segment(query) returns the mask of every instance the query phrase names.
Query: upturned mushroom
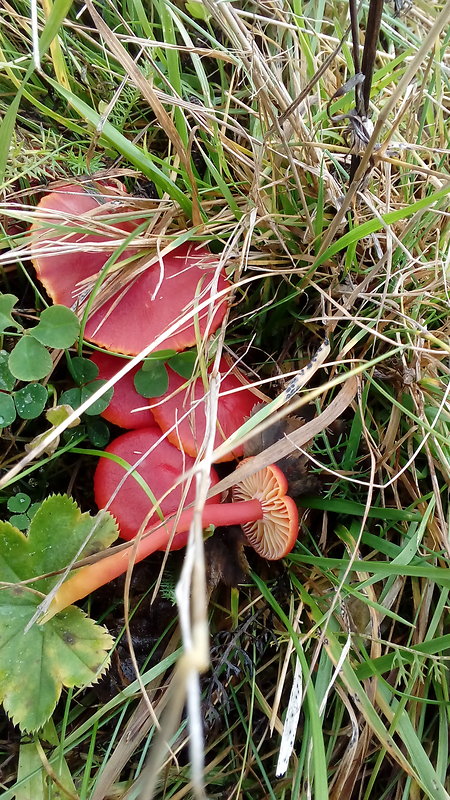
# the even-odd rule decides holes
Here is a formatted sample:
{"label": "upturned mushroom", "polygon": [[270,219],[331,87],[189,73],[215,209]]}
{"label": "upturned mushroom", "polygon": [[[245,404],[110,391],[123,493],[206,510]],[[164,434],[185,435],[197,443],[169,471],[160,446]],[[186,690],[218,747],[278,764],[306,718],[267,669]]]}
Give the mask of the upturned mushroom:
{"label": "upturned mushroom", "polygon": [[[218,266],[218,259],[204,246],[189,241],[170,250],[170,241],[160,246],[161,256],[154,254],[144,263],[140,259],[138,274],[129,276],[102,302],[98,296],[96,302],[101,304],[89,317],[85,330],[85,339],[113,352],[135,355],[172,326],[188,312],[192,312],[194,317],[160,343],[160,349],[182,350],[195,344],[197,335],[212,334],[221,323],[226,311],[226,300],[215,300],[216,294],[229,286],[224,270]],[[44,196],[37,207],[41,217],[32,227],[32,253],[37,276],[54,302],[77,308],[80,297],[85,299],[118,240],[135,230],[142,219],[110,224],[105,213],[111,214],[111,201],[120,199],[126,205],[126,192],[97,184],[97,192],[90,193],[81,185],[67,184]],[[66,246],[77,245],[76,251],[51,254],[58,239]],[[122,255],[122,261],[136,254],[137,249],[130,247]],[[79,229],[88,225],[92,229],[95,221],[99,232],[87,233]],[[195,315],[195,306],[209,300],[209,304]]]}
{"label": "upturned mushroom", "polygon": [[[289,553],[294,545],[298,534],[299,522],[297,507],[293,499],[287,495],[288,486],[286,478],[276,465],[272,465],[239,482],[233,489],[230,502],[217,502],[211,500],[205,505],[202,514],[202,527],[217,526],[241,525],[249,543],[259,555],[270,560],[280,559]],[[186,544],[189,529],[193,519],[193,508],[184,508],[181,512],[149,528],[133,548],[111,554],[90,565],[82,567],[60,587],[45,616],[45,622],[60,611],[127,571],[130,564],[140,561],[159,549],[178,549]],[[127,538],[132,530],[136,533],[145,516],[142,506],[137,514],[134,507],[136,503],[135,494],[122,486],[111,508],[118,521],[122,536]],[[103,504],[103,491],[110,496],[112,486],[117,487],[117,470],[119,465],[108,460],[103,466],[100,461],[95,479],[97,502]],[[161,455],[154,451],[146,462],[146,469],[153,479],[153,491],[160,496],[163,486],[155,485],[164,469],[173,470],[173,464],[161,464]],[[117,448],[116,441],[109,446],[109,453],[123,453],[122,448]],[[110,463],[114,463],[111,469],[114,479],[104,477]],[[146,495],[146,511],[152,506]],[[131,434],[126,434],[118,438],[123,440]],[[135,431],[137,437],[143,432]],[[99,482],[103,486],[99,492]]]}
{"label": "upturned mushroom", "polygon": [[[120,537],[129,540],[134,538],[146,520],[148,527],[162,518],[168,518],[178,510],[183,502],[187,505],[194,501],[194,490],[191,485],[184,494],[184,486],[176,485],[178,476],[195,465],[194,459],[181,452],[166,440],[162,438],[162,432],[155,423],[153,426],[127,432],[117,437],[105,448],[104,456],[100,458],[94,475],[94,495],[97,506],[102,509],[107,506],[118,522]],[[210,475],[211,484],[215,485],[218,481],[217,472],[212,468]],[[153,496],[156,509],[151,517],[146,519],[153,503],[149,496]],[[135,465],[134,474],[126,476],[127,470]]]}

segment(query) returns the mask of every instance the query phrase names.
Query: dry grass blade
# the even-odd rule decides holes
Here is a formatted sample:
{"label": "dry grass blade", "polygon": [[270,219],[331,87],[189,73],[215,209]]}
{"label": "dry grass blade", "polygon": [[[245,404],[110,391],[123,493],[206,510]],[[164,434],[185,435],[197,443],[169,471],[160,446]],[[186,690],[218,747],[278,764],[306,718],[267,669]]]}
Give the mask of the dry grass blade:
{"label": "dry grass blade", "polygon": [[329,227],[322,241],[321,252],[324,253],[335,237],[345,216],[356,194],[360,188],[362,180],[377,146],[381,132],[391,112],[406,90],[409,84],[438,39],[441,33],[450,21],[450,2],[447,2],[438,16],[413,59],[400,80],[388,101],[386,102],[378,116],[372,135],[353,178],[353,182],[348,191],[341,206]]}
{"label": "dry grass blade", "polygon": [[[353,400],[357,391],[357,377],[349,377],[345,382],[344,387],[324,411],[311,421],[305,424],[283,441],[279,441],[259,454],[255,456],[251,463],[243,465],[240,469],[238,477],[232,474],[221,481],[210,490],[209,496],[214,496],[229,489],[238,481],[279,460],[293,451],[298,447],[304,446],[334,421],[340,417]],[[267,424],[272,424],[279,416],[275,415],[274,419],[270,419]],[[322,394],[322,388],[312,393],[318,395]]]}
{"label": "dry grass blade", "polygon": [[[63,184],[121,178],[127,199],[106,209],[125,223],[114,228],[94,215],[61,217],[44,253],[84,252],[66,240],[71,224],[96,239],[92,248],[112,259],[100,277],[79,284],[80,298],[94,297],[89,314],[155,264],[165,250],[190,239],[218,253],[232,284],[227,322],[214,342],[196,341],[206,391],[196,407],[208,420],[208,433],[193,470],[174,476],[173,485],[196,483],[196,524],[178,588],[179,610],[172,607],[183,554],[161,552],[130,568],[123,583],[92,593],[89,610],[118,634],[112,699],[92,693],[64,697],[54,717],[60,743],[44,748],[51,777],[63,752],[80,798],[269,798],[419,797],[449,800],[448,755],[449,550],[447,525],[450,479],[450,365],[448,214],[449,2],[412,4],[396,16],[392,0],[365,3],[303,0],[183,3],[163,0],[76,4],[60,24],[70,3],[58,0],[57,45],[41,55],[42,73],[28,71],[51,4],[28,4],[0,4],[1,107],[12,144],[2,149],[5,199],[0,204],[5,245],[0,257],[5,290],[20,298],[12,317],[28,329],[45,305],[27,262],[39,242],[30,240],[26,226],[43,220],[35,208],[36,197]],[[21,456],[46,426],[44,419],[21,420],[4,429],[4,517],[24,490],[38,503],[49,490],[74,494],[83,510],[95,506],[89,480],[101,447],[89,438],[99,420],[86,413],[106,391],[161,346],[158,338],[76,410],[82,422],[68,434],[69,418],[25,457]],[[217,530],[204,544],[199,515],[206,499],[227,491],[240,479],[285,457],[295,462],[302,526],[296,546],[282,562],[264,562],[243,546],[240,529]],[[209,489],[209,467],[235,440],[212,449],[218,374],[208,363],[224,349],[259,389],[269,415],[261,423],[255,412],[236,434],[254,458],[237,473],[221,464],[221,482]],[[4,718],[0,746],[5,800],[33,789],[32,778],[13,776],[16,734]],[[349,116],[369,116],[369,91],[376,132],[352,157],[344,127]],[[290,378],[304,373],[326,330],[329,341],[320,368],[283,410]],[[45,385],[50,406],[73,385],[61,350]],[[1,346],[8,352],[22,333],[7,328]],[[131,246],[125,240],[131,219],[144,223]],[[139,249],[138,257],[119,263],[118,247]],[[192,305],[174,324],[174,331],[199,313]],[[0,395],[14,405],[20,384]],[[62,440],[51,456],[42,451],[61,434]],[[86,342],[66,360],[90,353]],[[146,452],[125,468],[127,480]],[[101,553],[82,561],[101,565]]]}

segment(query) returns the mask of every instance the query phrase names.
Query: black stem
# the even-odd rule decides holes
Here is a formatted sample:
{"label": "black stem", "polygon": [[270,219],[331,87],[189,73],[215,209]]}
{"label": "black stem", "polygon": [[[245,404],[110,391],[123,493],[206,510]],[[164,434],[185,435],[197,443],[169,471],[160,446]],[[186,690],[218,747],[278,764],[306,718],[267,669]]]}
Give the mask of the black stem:
{"label": "black stem", "polygon": [[[359,70],[359,59],[357,13],[355,0],[350,0],[350,9],[353,44],[353,57],[356,75],[360,70],[364,76],[363,84],[355,86],[355,99],[356,113],[361,119],[361,123],[365,122],[369,115],[371,89],[378,41],[384,4],[384,0],[370,0],[366,29],[366,33],[361,66]],[[360,155],[352,155],[350,169],[350,182],[352,181],[360,162]]]}
{"label": "black stem", "polygon": [[363,52],[361,70],[365,77],[363,85],[363,99],[365,116],[367,117],[369,113],[370,94],[372,82],[378,40],[381,23],[384,0],[371,0],[368,13],[366,31],[366,37]]}

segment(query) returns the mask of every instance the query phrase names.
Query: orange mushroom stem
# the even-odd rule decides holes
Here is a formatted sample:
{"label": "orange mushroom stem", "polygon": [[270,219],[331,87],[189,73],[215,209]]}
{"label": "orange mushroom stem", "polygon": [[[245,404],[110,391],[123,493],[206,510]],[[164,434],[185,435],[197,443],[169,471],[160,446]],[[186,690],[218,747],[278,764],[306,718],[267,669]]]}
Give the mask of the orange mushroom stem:
{"label": "orange mushroom stem", "polygon": [[[287,494],[287,481],[281,470],[274,464],[245,479],[232,489],[232,502],[205,505],[202,514],[202,526],[241,525],[252,547],[262,556],[269,560],[280,559],[289,553],[297,538],[299,524],[296,504]],[[133,549],[129,548],[101,559],[93,564],[81,568],[60,587],[42,621],[47,621],[59,612],[127,571],[131,563],[137,563],[159,549],[170,548],[175,541],[177,550],[186,544],[189,529],[193,519],[193,508],[182,510],[175,525],[167,523],[150,528]]]}

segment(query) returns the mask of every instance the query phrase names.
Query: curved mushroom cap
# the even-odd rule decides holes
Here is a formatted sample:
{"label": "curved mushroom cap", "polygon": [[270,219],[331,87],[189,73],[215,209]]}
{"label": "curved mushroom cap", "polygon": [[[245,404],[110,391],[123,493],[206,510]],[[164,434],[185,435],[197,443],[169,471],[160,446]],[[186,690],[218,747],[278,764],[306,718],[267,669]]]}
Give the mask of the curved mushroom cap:
{"label": "curved mushroom cap", "polygon": [[[40,230],[39,239],[33,238],[33,263],[38,278],[45,288],[53,302],[71,307],[77,301],[80,291],[79,283],[96,276],[106,262],[111,252],[88,250],[91,243],[114,242],[123,230],[125,236],[139,225],[139,220],[128,221],[108,225],[111,229],[111,237],[107,236],[107,227],[103,228],[105,234],[84,233],[80,230],[70,234],[65,232],[75,225],[74,217],[80,217],[79,227],[83,225],[83,216],[101,207],[100,197],[106,202],[126,199],[125,190],[109,185],[95,184],[101,195],[90,194],[81,184],[67,184],[42,197],[37,207],[40,212],[49,212],[45,222],[40,220],[32,225],[31,230],[36,236]],[[86,244],[86,249],[81,252],[67,253],[51,256],[39,255],[40,249],[53,244],[56,249],[58,240],[65,246],[75,244]],[[133,254],[136,250],[126,250],[120,258],[125,259]],[[93,219],[101,221],[101,215],[97,212]]]}
{"label": "curved mushroom cap", "polygon": [[[250,476],[232,488],[232,495],[233,501],[259,499],[264,510],[262,519],[242,524],[243,529],[250,544],[257,553],[268,560],[275,560],[285,557],[292,549],[298,536],[299,526],[299,520],[297,507],[293,499],[286,494],[288,487],[287,481],[282,471],[275,465],[271,465]],[[237,468],[246,463],[250,459],[244,459]]]}
{"label": "curved mushroom cap", "polygon": [[[161,270],[159,262],[152,264],[123,290],[114,295],[107,301],[90,317],[85,333],[87,339],[111,351],[132,355],[137,355],[146,346],[167,330],[182,316],[195,308],[196,304],[213,298],[216,292],[225,289],[229,284],[222,270],[215,285],[215,275],[217,263],[209,251],[192,243],[185,243],[163,257]],[[195,317],[159,343],[157,350],[171,349],[181,351],[194,345],[197,339]],[[213,301],[214,312],[208,323],[209,307],[204,308],[197,316],[200,336],[213,334],[222,321],[226,311],[226,300],[218,303]]]}
{"label": "curved mushroom cap", "polygon": [[[176,428],[168,435],[169,441],[177,447],[181,445],[185,453],[195,457],[198,453],[204,439],[206,428],[205,388],[201,375],[186,387],[186,379],[180,376],[168,367],[169,383],[165,397],[153,402],[152,409],[155,420],[165,433],[177,422]],[[220,363],[220,370],[225,376],[221,383],[218,407],[216,433],[214,446],[218,447],[249,418],[255,405],[259,400],[259,395],[249,388],[242,389],[245,378],[237,374],[237,369],[231,373],[228,364],[223,358]],[[239,446],[229,453],[219,461],[230,461],[242,456],[243,448]],[[189,412],[181,421],[176,421]]]}
{"label": "curved mushroom cap", "polygon": [[[114,440],[105,448],[105,452],[123,459],[129,465],[134,464],[150,447],[155,448],[137,468],[136,472],[142,477],[157,500],[176,483],[182,473],[194,466],[194,459],[182,453],[165,440],[160,441],[161,430],[155,426],[131,431],[121,435]],[[129,540],[136,536],[152,505],[151,501],[145,491],[131,474],[123,484],[108,509],[115,517],[119,526],[121,538]],[[104,508],[116,490],[126,471],[126,467],[107,457],[101,457],[94,475],[94,490],[95,502],[99,508]],[[184,486],[179,485],[166,497],[160,502],[160,509],[165,518],[179,509],[183,499],[185,506],[194,501],[195,487],[191,484],[185,498],[183,498]],[[178,549],[186,544],[186,534],[178,534],[178,541],[174,540],[171,549]],[[149,526],[156,523],[161,519],[156,511],[148,521]],[[211,481],[212,485],[218,482],[217,473],[211,469]],[[214,502],[214,497],[206,502]]]}
{"label": "curved mushroom cap", "polygon": [[[156,425],[153,415],[149,408],[134,412],[134,409],[142,409],[148,402],[136,390],[134,386],[134,376],[141,366],[137,366],[125,375],[120,381],[115,384],[113,397],[106,409],[100,415],[110,422],[120,427],[132,430]],[[124,364],[124,359],[117,356],[101,352],[94,352],[89,359],[99,368],[98,379],[110,380]]]}
{"label": "curved mushroom cap", "polygon": [[[197,315],[200,335],[214,333],[226,313],[226,301],[214,302],[215,293],[230,285],[223,270],[217,275],[217,260],[206,247],[186,242],[155,262],[121,288],[90,315],[85,331],[86,339],[108,350],[134,356],[199,303],[211,299],[213,312],[209,320],[210,306],[205,308]],[[33,245],[33,261],[38,277],[54,301],[71,307],[77,299],[80,281],[95,277],[109,258],[107,252],[89,252],[89,243],[109,241],[106,235],[75,233],[68,235],[61,229],[47,239],[43,233]],[[47,220],[68,230],[76,223],[64,221],[68,214],[79,216],[83,225],[82,215],[101,206],[95,195],[88,195],[81,186],[68,185],[42,198],[38,207],[40,211],[51,210],[62,213],[60,218],[54,214]],[[158,349],[172,349],[179,351],[196,344],[196,326],[194,318],[158,344]],[[50,241],[55,242],[64,235],[64,243],[83,243],[87,249],[72,254],[47,256],[39,255],[38,249]],[[136,220],[111,226],[117,239],[117,227],[126,233],[131,231],[140,223]],[[136,251],[131,248],[123,253],[121,260],[128,258]],[[34,231],[43,227],[40,222],[32,227]]]}

